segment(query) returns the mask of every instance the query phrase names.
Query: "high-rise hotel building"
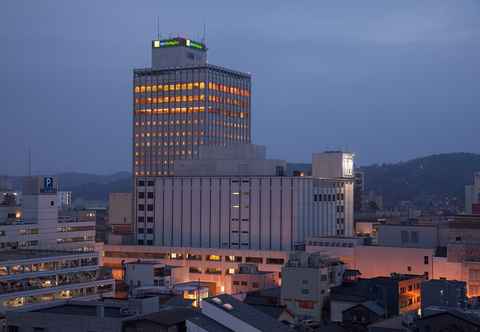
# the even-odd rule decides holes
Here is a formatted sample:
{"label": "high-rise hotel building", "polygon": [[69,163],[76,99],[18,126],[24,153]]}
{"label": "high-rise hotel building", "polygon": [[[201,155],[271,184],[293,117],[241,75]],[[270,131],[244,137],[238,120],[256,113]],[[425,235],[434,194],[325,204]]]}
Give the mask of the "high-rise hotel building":
{"label": "high-rise hotel building", "polygon": [[135,69],[133,77],[134,96],[133,101],[133,171],[136,177],[159,176],[174,175],[173,168],[174,160],[198,159],[199,145],[227,145],[231,143],[251,143],[251,78],[249,74],[207,64],[207,49],[204,44],[183,38],[175,38],[166,40],[153,40],[152,45],[152,68]]}

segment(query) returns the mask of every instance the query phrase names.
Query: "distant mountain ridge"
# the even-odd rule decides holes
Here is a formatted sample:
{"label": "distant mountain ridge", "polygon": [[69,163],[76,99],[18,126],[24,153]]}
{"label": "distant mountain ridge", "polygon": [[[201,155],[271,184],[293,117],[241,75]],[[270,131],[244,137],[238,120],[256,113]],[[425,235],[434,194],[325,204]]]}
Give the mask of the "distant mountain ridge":
{"label": "distant mountain ridge", "polygon": [[[402,201],[412,201],[426,207],[434,201],[448,201],[455,205],[463,207],[464,197],[464,186],[473,182],[473,172],[480,171],[480,154],[466,153],[444,153],[418,158],[407,161],[395,163],[375,164],[358,168],[365,172],[366,191],[371,190],[383,195],[385,207],[391,207]],[[101,175],[71,172],[58,174],[60,190],[72,191],[74,199],[81,199],[89,201],[108,201],[108,192],[130,192],[132,188],[131,172],[119,172],[109,175]],[[300,163],[288,163],[287,168],[287,174],[291,175],[295,169],[309,173],[312,164]],[[21,189],[21,177],[12,177],[15,188]]]}
{"label": "distant mountain ridge", "polygon": [[365,181],[367,190],[372,190],[384,196],[384,201],[387,206],[392,206],[401,201],[410,200],[425,205],[433,200],[457,202],[459,207],[463,207],[464,203],[465,185],[473,183],[473,173],[480,170],[480,154],[466,153],[444,153],[418,158],[403,162],[359,167],[365,174]]}

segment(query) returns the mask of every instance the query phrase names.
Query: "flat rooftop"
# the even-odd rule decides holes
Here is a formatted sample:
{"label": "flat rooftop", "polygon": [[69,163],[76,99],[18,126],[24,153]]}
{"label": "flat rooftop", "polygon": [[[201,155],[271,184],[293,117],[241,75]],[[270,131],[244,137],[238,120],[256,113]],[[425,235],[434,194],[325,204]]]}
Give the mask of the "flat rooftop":
{"label": "flat rooftop", "polygon": [[31,250],[18,249],[12,250],[0,251],[0,261],[12,261],[33,259],[44,258],[49,258],[65,256],[72,255],[85,255],[94,253],[92,252],[66,251],[56,250]]}
{"label": "flat rooftop", "polygon": [[232,332],[234,331],[224,326],[212,319],[202,314],[199,314],[192,317],[188,318],[188,320],[197,326],[201,327],[204,331],[211,332]]}
{"label": "flat rooftop", "polygon": [[[97,305],[64,304],[63,305],[47,308],[37,310],[33,311],[45,314],[67,315],[82,316],[89,316],[93,317],[97,316]],[[104,316],[114,318],[128,317],[129,315],[122,314],[119,306],[112,306],[104,305]]]}

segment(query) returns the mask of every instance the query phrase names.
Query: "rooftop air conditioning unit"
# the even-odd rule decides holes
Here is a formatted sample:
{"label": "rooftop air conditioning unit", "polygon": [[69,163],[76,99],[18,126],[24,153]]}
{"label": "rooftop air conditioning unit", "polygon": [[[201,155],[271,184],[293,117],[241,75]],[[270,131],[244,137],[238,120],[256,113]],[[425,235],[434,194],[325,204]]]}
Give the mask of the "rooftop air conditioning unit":
{"label": "rooftop air conditioning unit", "polygon": [[212,301],[217,304],[220,305],[222,304],[222,300],[216,297],[212,298]]}
{"label": "rooftop air conditioning unit", "polygon": [[223,308],[224,308],[229,311],[233,310],[233,306],[231,304],[227,303],[225,303],[224,305],[223,303]]}

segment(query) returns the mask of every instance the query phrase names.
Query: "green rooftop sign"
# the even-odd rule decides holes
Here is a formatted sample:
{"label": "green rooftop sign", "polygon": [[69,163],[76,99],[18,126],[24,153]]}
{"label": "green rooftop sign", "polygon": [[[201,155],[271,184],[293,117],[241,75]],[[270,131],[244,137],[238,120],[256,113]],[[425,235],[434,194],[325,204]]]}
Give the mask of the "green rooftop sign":
{"label": "green rooftop sign", "polygon": [[206,50],[206,46],[204,44],[190,40],[191,39],[177,38],[173,38],[175,39],[158,40],[154,40],[152,43],[152,47],[155,48],[164,48],[182,46],[200,50]]}

